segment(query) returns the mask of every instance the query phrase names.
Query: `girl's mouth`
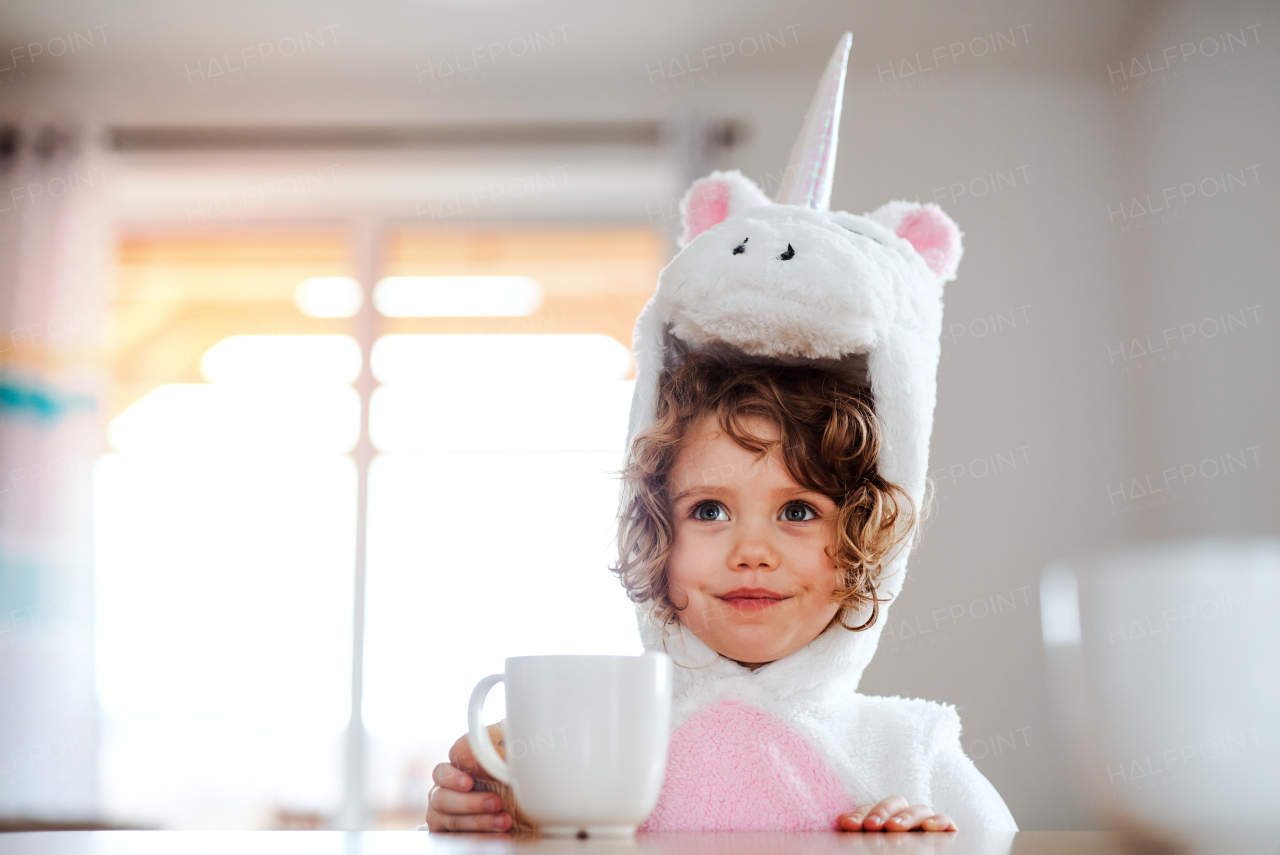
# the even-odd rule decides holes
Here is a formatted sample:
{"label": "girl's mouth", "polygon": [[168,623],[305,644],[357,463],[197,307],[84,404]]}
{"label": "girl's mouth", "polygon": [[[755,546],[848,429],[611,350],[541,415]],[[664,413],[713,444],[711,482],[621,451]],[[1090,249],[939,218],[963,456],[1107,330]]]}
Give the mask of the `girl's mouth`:
{"label": "girl's mouth", "polygon": [[790,597],[777,592],[761,588],[738,588],[717,596],[723,601],[735,609],[745,611],[756,611],[779,605]]}

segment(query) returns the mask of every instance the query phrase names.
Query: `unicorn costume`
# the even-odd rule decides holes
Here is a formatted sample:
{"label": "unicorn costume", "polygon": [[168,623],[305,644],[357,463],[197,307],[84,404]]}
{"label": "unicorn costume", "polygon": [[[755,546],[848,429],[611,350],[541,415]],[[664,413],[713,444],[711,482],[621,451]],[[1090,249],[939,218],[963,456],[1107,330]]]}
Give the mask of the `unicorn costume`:
{"label": "unicorn costume", "polygon": [[[748,358],[822,364],[870,386],[883,433],[878,470],[922,505],[940,349],[943,284],[954,279],[962,248],[959,228],[935,205],[893,201],[864,216],[828,210],[850,34],[844,35],[823,77],[775,202],[739,172],[716,172],[695,182],[682,200],[682,249],[660,274],[657,290],[638,318],[634,336],[637,377],[627,444],[654,420],[658,374],[692,350],[709,347]],[[890,605],[885,603],[875,626],[859,633],[834,628],[799,651],[753,671],[719,655],[676,624],[664,634],[649,619],[646,605],[636,607],[645,648],[667,652],[677,664],[671,740],[666,777],[658,805],[640,830],[834,830],[838,815],[896,794],[950,816],[962,830],[1014,831],[1017,827],[1001,797],[960,748],[960,720],[953,706],[928,701],[858,694],[858,682],[877,645]],[[908,551],[902,546],[887,559],[877,585],[879,599],[894,599],[904,584]],[[870,606],[847,618],[855,626],[869,618]]]}

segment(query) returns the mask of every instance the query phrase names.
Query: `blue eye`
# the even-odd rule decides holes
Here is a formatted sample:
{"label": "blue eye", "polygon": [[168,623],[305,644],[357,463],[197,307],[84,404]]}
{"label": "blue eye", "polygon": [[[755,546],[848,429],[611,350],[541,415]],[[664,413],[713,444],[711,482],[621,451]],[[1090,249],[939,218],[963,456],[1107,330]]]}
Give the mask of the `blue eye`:
{"label": "blue eye", "polygon": [[809,521],[817,518],[816,513],[812,507],[802,502],[792,502],[784,507],[780,516],[781,520],[791,522]]}
{"label": "blue eye", "polygon": [[693,514],[694,518],[701,521],[728,521],[728,515],[724,508],[718,503],[714,502],[705,502],[695,506]]}

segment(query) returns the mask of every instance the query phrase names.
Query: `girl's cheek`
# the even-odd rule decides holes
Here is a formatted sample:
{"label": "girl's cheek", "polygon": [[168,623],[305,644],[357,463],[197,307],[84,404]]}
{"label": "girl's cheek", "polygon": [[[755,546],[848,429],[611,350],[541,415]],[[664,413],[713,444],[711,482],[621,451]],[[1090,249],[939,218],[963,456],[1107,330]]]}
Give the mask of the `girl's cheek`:
{"label": "girl's cheek", "polygon": [[696,599],[688,597],[686,592],[673,589],[669,599],[673,604],[681,607],[677,612],[676,619],[680,624],[696,635],[702,632],[706,624],[702,612]]}

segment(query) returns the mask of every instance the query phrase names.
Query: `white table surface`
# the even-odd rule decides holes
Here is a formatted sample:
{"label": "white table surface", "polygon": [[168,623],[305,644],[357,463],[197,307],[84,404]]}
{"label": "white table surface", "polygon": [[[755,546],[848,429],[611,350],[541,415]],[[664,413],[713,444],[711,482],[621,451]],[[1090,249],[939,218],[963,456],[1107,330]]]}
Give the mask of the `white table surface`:
{"label": "white table surface", "polygon": [[[1126,851],[1118,837],[1107,832],[1021,832],[1001,835],[920,833],[668,833],[639,835],[629,840],[568,840],[502,835],[444,834],[404,831],[352,833],[313,831],[222,832],[214,831],[93,831],[85,832],[32,832],[0,834],[0,855],[234,855],[440,855],[519,853],[644,853],[648,855],[790,855],[794,853],[948,853],[952,855],[1066,855],[1070,853],[1104,853],[1120,855]],[[1222,835],[1195,850],[1245,855],[1280,852],[1280,837]]]}

